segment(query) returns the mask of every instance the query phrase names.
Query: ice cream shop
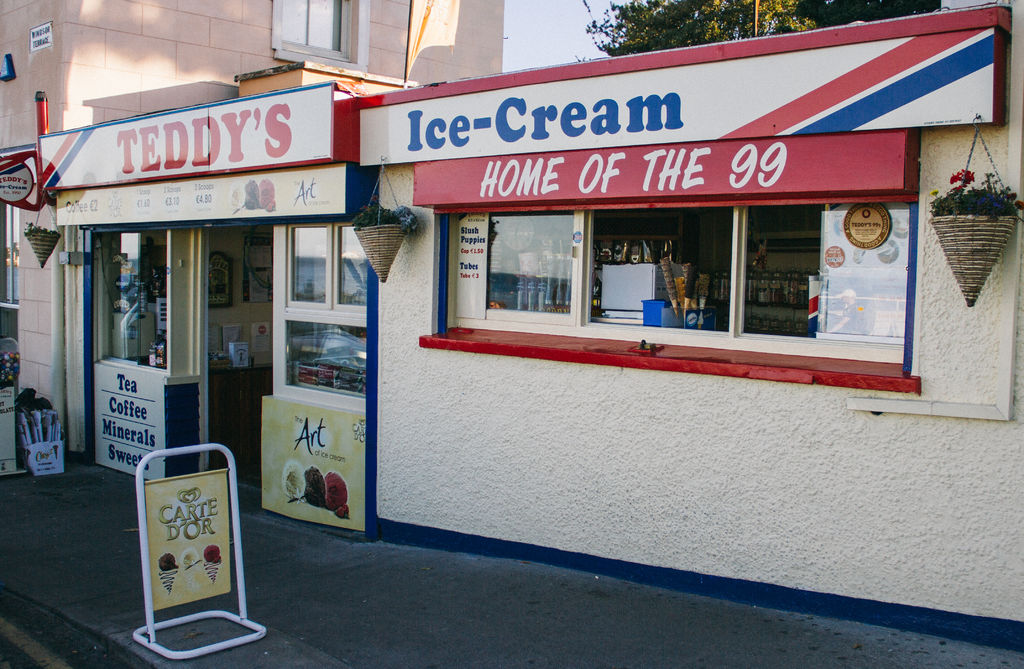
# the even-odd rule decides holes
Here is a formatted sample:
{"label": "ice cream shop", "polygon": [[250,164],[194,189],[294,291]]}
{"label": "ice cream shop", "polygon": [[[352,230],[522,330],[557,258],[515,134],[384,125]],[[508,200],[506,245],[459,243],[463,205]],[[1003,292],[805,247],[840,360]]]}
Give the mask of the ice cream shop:
{"label": "ice cream shop", "polygon": [[[1011,11],[993,6],[513,73],[379,95],[361,110],[361,157],[367,167],[385,160],[400,202],[433,214],[428,231],[407,240],[381,290],[378,511],[382,537],[548,561],[773,606],[863,618],[946,633],[972,628],[1010,645],[1024,639],[1020,424],[1014,413],[1020,252],[1013,200],[1020,189],[1023,60],[1010,53]],[[960,251],[942,207],[979,193],[1009,208],[1009,225]]]}
{"label": "ice cream shop", "polygon": [[[80,292],[81,312],[68,317],[83,334],[84,408],[97,463],[130,473],[148,451],[211,441],[230,446],[241,480],[274,482],[265,492],[269,509],[363,532],[366,526],[365,477],[367,371],[374,325],[367,320],[378,286],[347,221],[369,199],[378,171],[358,166],[351,94],[332,83],[245,97],[49,135],[40,140],[47,187],[57,191],[57,223],[64,231],[69,279]],[[220,464],[171,457],[157,461],[172,474]],[[321,494],[305,496],[307,480]]]}
{"label": "ice cream shop", "polygon": [[[260,483],[267,510],[392,540],[542,561],[745,602],[1024,647],[1023,431],[1013,406],[1020,376],[1020,244],[1017,208],[1024,140],[1024,57],[1010,49],[1019,27],[1006,6],[990,6],[462,80],[357,97],[332,84],[293,89],[43,136],[44,183],[58,195],[57,220],[65,235],[70,323],[82,331],[86,413],[97,463],[127,471],[148,450],[210,440],[231,445],[242,477]],[[373,196],[386,211],[420,221],[384,273],[356,238],[351,219]]]}

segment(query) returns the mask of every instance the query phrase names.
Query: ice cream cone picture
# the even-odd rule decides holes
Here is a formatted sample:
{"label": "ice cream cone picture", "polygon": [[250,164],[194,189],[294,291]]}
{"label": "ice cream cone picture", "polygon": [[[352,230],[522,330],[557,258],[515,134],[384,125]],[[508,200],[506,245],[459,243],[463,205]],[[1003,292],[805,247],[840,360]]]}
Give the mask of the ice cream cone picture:
{"label": "ice cream cone picture", "polygon": [[170,595],[176,575],[178,572],[178,567],[174,555],[170,553],[165,553],[158,559],[159,574],[159,578],[162,585]]}
{"label": "ice cream cone picture", "polygon": [[203,556],[204,558],[204,566],[206,573],[212,582],[216,582],[217,575],[222,563],[221,552],[219,546],[215,545],[208,545],[204,550]]}
{"label": "ice cream cone picture", "polygon": [[200,589],[201,585],[196,576],[198,569],[195,568],[201,563],[197,550],[190,546],[185,549],[181,555],[181,562],[184,569],[184,582],[187,589],[194,592]]}

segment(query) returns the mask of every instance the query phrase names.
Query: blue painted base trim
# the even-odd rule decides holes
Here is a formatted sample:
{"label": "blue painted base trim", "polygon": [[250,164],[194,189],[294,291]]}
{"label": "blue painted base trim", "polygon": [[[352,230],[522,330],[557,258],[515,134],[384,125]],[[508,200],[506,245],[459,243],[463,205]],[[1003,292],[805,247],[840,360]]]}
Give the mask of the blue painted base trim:
{"label": "blue painted base trim", "polygon": [[1024,652],[1024,622],[968,615],[932,609],[801,590],[793,588],[634,563],[516,542],[490,538],[381,519],[379,523],[382,539],[387,542],[534,562],[589,572],[654,586],[756,606],[849,620]]}

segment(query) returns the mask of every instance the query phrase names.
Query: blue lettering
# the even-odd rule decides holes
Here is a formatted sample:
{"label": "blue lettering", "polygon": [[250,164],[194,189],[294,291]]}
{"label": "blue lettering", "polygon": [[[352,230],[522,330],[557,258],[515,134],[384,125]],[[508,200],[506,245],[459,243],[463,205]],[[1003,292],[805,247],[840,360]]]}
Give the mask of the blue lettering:
{"label": "blue lettering", "polygon": [[501,102],[497,110],[495,121],[498,134],[500,138],[506,142],[515,142],[524,136],[526,132],[525,126],[514,129],[509,125],[508,115],[510,109],[515,110],[520,116],[524,116],[527,112],[526,103],[524,99],[520,98],[508,98]]}
{"label": "blue lettering", "polygon": [[420,123],[424,112],[417,110],[409,111],[408,117],[410,121],[410,141],[408,147],[408,151],[417,151],[422,150],[423,146],[420,140]]}
{"label": "blue lettering", "polygon": [[618,117],[618,105],[614,100],[608,99],[603,99],[594,104],[593,111],[597,114],[591,122],[591,131],[594,135],[611,134],[617,134],[621,129]]}
{"label": "blue lettering", "polygon": [[[657,131],[663,128],[672,130],[682,128],[684,124],[681,119],[681,101],[678,94],[670,93],[663,98],[657,95],[650,95],[645,98],[638,96],[629,100],[626,104],[629,110],[629,122],[627,126],[627,132]],[[647,113],[647,122],[645,127],[643,118],[645,109]],[[665,119],[663,124],[661,111],[665,110]]]}
{"label": "blue lettering", "polygon": [[572,102],[562,110],[561,123],[562,132],[569,137],[576,137],[582,134],[586,131],[586,124],[575,125],[575,122],[585,120],[587,115],[587,110],[580,102]]}
{"label": "blue lettering", "polygon": [[443,135],[446,128],[445,120],[437,118],[430,121],[426,126],[425,139],[427,146],[433,149],[439,149],[443,147],[446,141]]}
{"label": "blue lettering", "polygon": [[534,121],[534,129],[531,134],[531,138],[536,139],[547,139],[550,135],[546,127],[546,122],[555,120],[558,114],[557,109],[554,105],[549,105],[535,108],[532,113]]}
{"label": "blue lettering", "polygon": [[453,119],[449,127],[449,139],[452,145],[458,147],[465,146],[470,139],[464,135],[468,132],[470,126],[470,122],[468,118],[460,115]]}

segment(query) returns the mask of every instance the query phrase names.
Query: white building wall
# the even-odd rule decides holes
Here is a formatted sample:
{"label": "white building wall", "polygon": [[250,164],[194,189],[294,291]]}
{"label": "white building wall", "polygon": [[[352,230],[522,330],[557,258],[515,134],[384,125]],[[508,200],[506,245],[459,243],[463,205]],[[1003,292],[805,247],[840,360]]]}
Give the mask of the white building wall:
{"label": "white building wall", "polygon": [[[1019,422],[854,411],[846,407],[848,397],[906,398],[901,394],[556,362],[418,348],[418,336],[434,332],[437,228],[433,225],[405,243],[381,292],[381,409],[379,443],[379,516],[389,520],[680,570],[975,615],[1024,621],[1024,430]],[[922,265],[918,273],[917,370],[923,378],[923,395],[910,400],[992,403],[998,395],[999,333],[1014,317],[1002,311],[1002,292],[1021,276],[1005,277],[1000,263],[973,309],[967,308],[923,212],[919,228]],[[973,129],[936,129],[923,132],[922,213],[932,188],[947,188],[950,174],[964,165]],[[1009,129],[984,129],[996,161],[1006,161]],[[389,170],[401,202],[412,200],[411,168]],[[983,152],[971,164],[983,175]]]}

